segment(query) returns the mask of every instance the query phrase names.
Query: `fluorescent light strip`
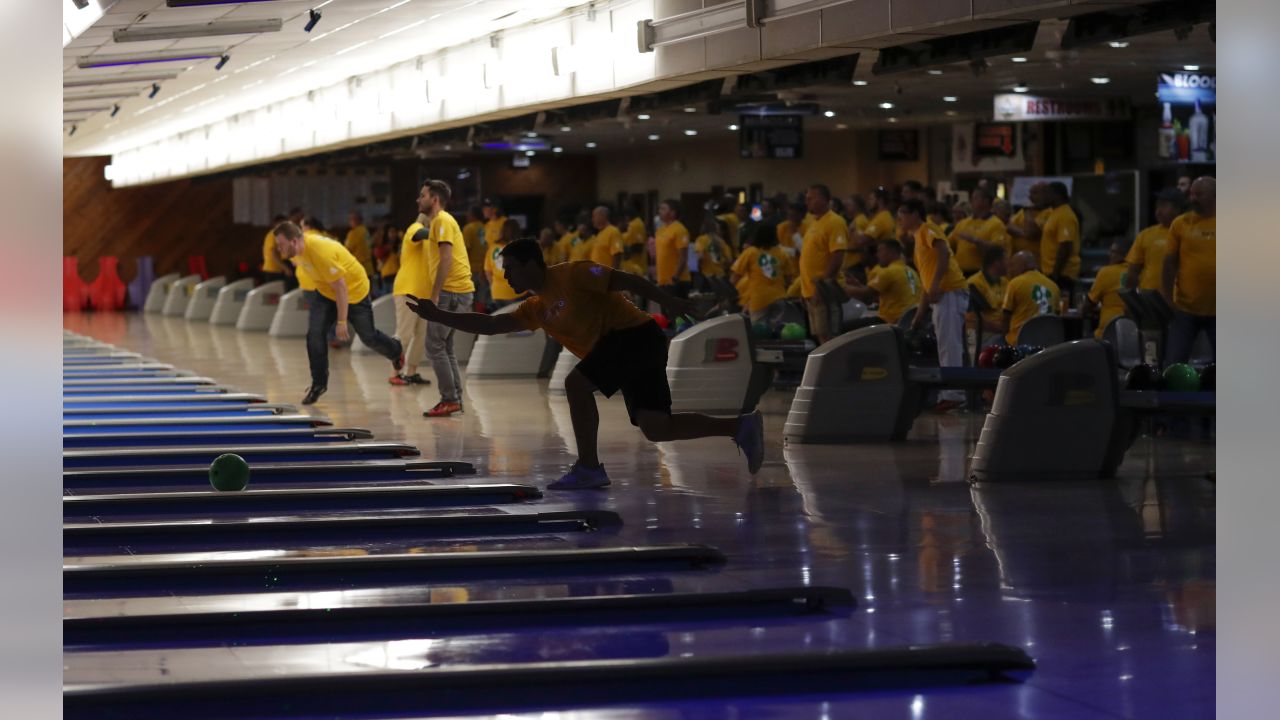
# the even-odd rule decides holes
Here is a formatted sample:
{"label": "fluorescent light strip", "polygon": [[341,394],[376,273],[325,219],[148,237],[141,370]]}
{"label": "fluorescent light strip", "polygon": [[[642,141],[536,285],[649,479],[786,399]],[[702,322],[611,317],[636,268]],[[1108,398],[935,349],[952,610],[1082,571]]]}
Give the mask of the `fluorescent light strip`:
{"label": "fluorescent light strip", "polygon": [[131,92],[126,92],[122,91],[118,92],[94,93],[70,96],[66,95],[63,96],[64,103],[71,102],[75,102],[101,100],[107,100],[126,99],[134,97],[142,91],[141,87]]}
{"label": "fluorescent light strip", "polygon": [[205,6],[237,4],[244,4],[256,2],[268,2],[273,0],[166,0],[166,6],[170,8],[198,7]]}
{"label": "fluorescent light strip", "polygon": [[334,53],[334,56],[340,56],[365,46],[371,43],[371,39],[366,41],[360,42],[338,51]]}
{"label": "fluorescent light strip", "polygon": [[201,108],[220,100],[226,96],[224,95],[219,95],[214,97],[213,97],[183,108],[180,112],[185,113]]}
{"label": "fluorescent light strip", "polygon": [[63,88],[88,87],[111,84],[124,84],[129,83],[146,84],[171,80],[177,77],[176,73],[162,74],[104,76],[100,78],[81,80],[64,81]]}
{"label": "fluorescent light strip", "polygon": [[161,63],[194,61],[220,57],[228,52],[228,48],[197,48],[179,50],[148,53],[103,55],[82,57],[77,60],[77,67],[84,69]]}
{"label": "fluorescent light strip", "polygon": [[284,21],[278,17],[272,19],[216,21],[194,24],[158,26],[138,26],[113,30],[112,39],[118,43],[178,39],[232,35],[259,34],[281,31]]}
{"label": "fluorescent light strip", "polygon": [[314,42],[335,34],[363,21],[372,18],[409,3],[412,0],[402,0],[392,5],[365,16],[349,22],[330,31],[309,39],[308,42]]}
{"label": "fluorescent light strip", "polygon": [[388,38],[416,27],[425,23],[427,20],[418,20],[410,24],[384,34],[378,37],[379,40]]}

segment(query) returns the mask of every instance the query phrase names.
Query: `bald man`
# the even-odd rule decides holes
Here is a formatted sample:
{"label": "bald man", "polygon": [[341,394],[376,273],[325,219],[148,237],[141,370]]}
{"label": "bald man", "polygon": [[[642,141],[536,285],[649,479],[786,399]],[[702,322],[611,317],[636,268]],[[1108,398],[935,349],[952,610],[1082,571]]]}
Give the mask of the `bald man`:
{"label": "bald man", "polygon": [[1040,263],[1034,254],[1026,250],[1015,253],[1008,263],[1008,268],[1010,280],[1005,295],[1003,307],[1003,333],[1007,344],[1017,344],[1019,331],[1030,319],[1042,315],[1056,314],[1060,296],[1060,288],[1038,269]]}
{"label": "bald man", "polygon": [[1216,180],[1204,175],[1193,182],[1189,190],[1189,203],[1191,210],[1175,219],[1170,227],[1164,260],[1162,292],[1174,307],[1174,317],[1170,324],[1164,359],[1165,364],[1187,361],[1196,337],[1201,330],[1206,333],[1216,358]]}
{"label": "bald man", "polygon": [[596,231],[589,259],[597,264],[616,269],[621,267],[622,258],[625,250],[625,242],[621,231],[611,223],[611,212],[609,207],[601,205],[595,208],[591,215],[591,222]]}

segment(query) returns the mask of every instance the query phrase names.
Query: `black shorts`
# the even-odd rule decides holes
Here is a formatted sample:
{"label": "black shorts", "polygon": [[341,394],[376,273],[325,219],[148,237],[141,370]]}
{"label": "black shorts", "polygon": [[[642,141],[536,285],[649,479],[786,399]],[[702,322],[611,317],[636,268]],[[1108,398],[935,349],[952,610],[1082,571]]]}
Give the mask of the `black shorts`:
{"label": "black shorts", "polygon": [[656,323],[651,321],[635,327],[611,332],[602,337],[588,354],[576,367],[606,397],[611,397],[621,389],[631,423],[636,426],[636,415],[639,410],[651,410],[670,415],[672,400],[666,374],[668,339]]}

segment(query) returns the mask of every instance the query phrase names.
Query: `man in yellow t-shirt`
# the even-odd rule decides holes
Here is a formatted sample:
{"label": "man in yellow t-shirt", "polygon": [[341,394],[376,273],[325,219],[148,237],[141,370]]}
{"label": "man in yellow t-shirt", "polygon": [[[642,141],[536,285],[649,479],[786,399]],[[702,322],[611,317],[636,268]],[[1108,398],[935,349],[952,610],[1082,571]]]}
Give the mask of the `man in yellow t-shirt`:
{"label": "man in yellow t-shirt", "polygon": [[506,278],[501,259],[501,251],[503,247],[519,239],[521,230],[517,220],[506,219],[500,235],[491,237],[487,241],[485,264],[485,272],[491,292],[492,304],[498,308],[514,303],[520,296],[511,286]]}
{"label": "man in yellow t-shirt", "polygon": [[[858,248],[859,257],[864,250],[869,254],[874,251],[880,241],[888,239],[897,239],[899,234],[897,224],[890,209],[890,198],[888,190],[883,187],[877,187],[869,196],[869,202],[871,207],[869,212],[870,218],[860,231],[852,237],[851,244]],[[846,266],[853,264],[847,262]]]}
{"label": "man in yellow t-shirt", "polygon": [[564,382],[579,457],[568,472],[548,489],[603,488],[611,483],[597,455],[598,412],[593,394],[596,390],[608,398],[621,390],[631,422],[651,441],[660,442],[716,436],[732,437],[746,456],[749,473],[757,472],[763,460],[763,421],[758,411],[731,418],[718,418],[695,413],[672,414],[670,390],[666,375],[668,340],[652,319],[625,298],[627,293],[658,304],[674,317],[691,311],[693,304],[670,295],[643,278],[588,262],[567,263],[547,268],[536,242],[522,239],[504,248],[502,260],[514,289],[533,293],[515,312],[497,315],[446,312],[424,299],[415,309],[430,322],[444,324],[466,332],[487,335],[541,329],[581,360]]}
{"label": "man in yellow t-shirt", "polygon": [[1003,309],[1005,296],[1008,286],[1007,254],[1004,248],[997,245],[991,245],[984,254],[982,269],[965,279],[971,293],[970,307],[976,314],[971,319],[974,327],[978,329],[979,348],[990,344],[984,341],[990,335],[998,335],[1004,333],[1003,318]]}
{"label": "man in yellow t-shirt", "polygon": [[809,330],[822,344],[830,340],[840,329],[830,327],[829,309],[818,288],[820,282],[837,283],[848,244],[848,226],[845,220],[831,210],[831,192],[825,184],[813,184],[806,192],[805,200],[808,211],[816,218],[805,235],[800,252],[799,269],[802,286],[801,291],[808,312]]}
{"label": "man in yellow t-shirt", "polygon": [[733,257],[731,248],[724,238],[722,233],[727,230],[727,225],[709,215],[705,217],[700,234],[694,241],[693,250],[698,258],[698,272],[705,277],[724,277]]}
{"label": "man in yellow t-shirt", "polygon": [[[428,180],[422,188],[427,200],[425,211],[429,224],[429,237],[425,243],[429,298],[434,305],[447,312],[471,312],[475,289],[464,235],[455,218],[445,210],[451,196],[451,187],[442,180]],[[427,417],[442,417],[461,412],[461,380],[458,362],[454,353],[454,329],[440,323],[430,323],[426,332],[426,351],[436,376],[441,398],[435,406],[422,414]]]}
{"label": "man in yellow t-shirt", "polygon": [[390,377],[388,383],[398,386],[430,384],[418,371],[418,367],[424,357],[427,328],[424,322],[408,308],[409,297],[423,297],[430,293],[430,285],[426,257],[426,242],[429,238],[429,221],[425,213],[429,205],[425,184],[416,200],[419,213],[417,219],[404,233],[399,256],[399,267],[392,289],[396,320],[395,337],[402,343],[405,350],[405,362],[402,371]]}
{"label": "man in yellow t-shirt", "polygon": [[738,248],[741,220],[736,209],[739,204],[735,196],[727,194],[722,200],[719,206],[719,214],[716,215],[716,219],[725,223],[728,227],[728,235],[725,239],[731,248]]}
{"label": "man in yellow t-shirt", "polygon": [[786,207],[786,219],[778,224],[776,232],[779,247],[792,258],[798,257],[800,247],[803,241],[804,232],[807,228],[804,223],[806,211],[803,205],[788,203]]}
{"label": "man in yellow t-shirt", "polygon": [[399,270],[400,250],[403,234],[397,227],[388,225],[386,229],[385,246],[385,256],[381,261],[379,269],[382,277],[383,286],[383,292],[394,285],[394,279]]}
{"label": "man in yellow t-shirt", "polygon": [[311,373],[311,385],[302,401],[304,405],[313,404],[326,391],[329,377],[327,335],[336,326],[335,335],[342,343],[351,339],[348,322],[367,347],[392,361],[394,371],[398,374],[403,366],[403,347],[399,341],[382,333],[374,326],[372,305],[369,299],[369,279],[361,264],[339,243],[325,240],[316,235],[305,235],[299,227],[289,221],[276,226],[275,234],[278,254],[283,259],[290,259],[316,283],[317,296],[312,299],[306,343]]}
{"label": "man in yellow t-shirt", "polygon": [[612,268],[620,267],[625,248],[622,233],[611,222],[611,212],[608,207],[603,205],[595,208],[592,212],[592,224],[596,231],[589,258],[592,262]]}
{"label": "man in yellow t-shirt", "polygon": [[687,297],[691,277],[688,261],[688,250],[690,239],[688,229],[679,221],[680,206],[678,200],[668,199],[659,204],[659,218],[664,225],[655,232],[656,270],[657,285],[665,292],[679,298]]}
{"label": "man in yellow t-shirt", "polygon": [[1020,330],[1030,319],[1042,315],[1056,314],[1059,306],[1060,289],[1054,282],[1037,269],[1037,260],[1030,252],[1022,251],[1014,255],[1009,264],[1010,279],[1002,308],[1005,342],[1016,345]]}
{"label": "man in yellow t-shirt", "polygon": [[1062,182],[1050,182],[1045,190],[1050,213],[1042,228],[1040,259],[1041,272],[1055,280],[1063,292],[1069,295],[1080,272],[1081,239],[1079,221],[1075,213],[1069,205],[1069,192]]}
{"label": "man in yellow t-shirt", "polygon": [[1126,287],[1128,267],[1124,262],[1125,252],[1118,244],[1113,243],[1109,248],[1109,264],[1099,268],[1087,297],[1086,314],[1096,306],[1099,308],[1099,317],[1095,331],[1095,337],[1101,339],[1105,328],[1113,319],[1125,315],[1125,306],[1117,292]]}
{"label": "man in yellow t-shirt", "polygon": [[1162,292],[1174,307],[1174,317],[1170,325],[1164,360],[1165,364],[1187,361],[1197,335],[1204,330],[1216,358],[1216,180],[1204,175],[1193,182],[1189,192],[1190,211],[1178,217],[1171,225],[1164,264]]}
{"label": "man in yellow t-shirt", "polygon": [[885,239],[877,244],[877,269],[864,285],[854,278],[847,279],[846,293],[868,304],[878,302],[877,316],[887,323],[896,324],[907,310],[918,305],[922,289],[921,281],[915,270],[907,266],[903,258],[903,249],[900,242],[895,239]]}
{"label": "man in yellow t-shirt", "polygon": [[1006,225],[1011,241],[1011,250],[1014,254],[1024,251],[1031,252],[1040,261],[1040,248],[1042,229],[1052,209],[1046,206],[1047,182],[1036,182],[1028,189],[1029,206],[1018,210]]}
{"label": "man in yellow t-shirt", "polygon": [[273,218],[271,226],[265,236],[262,249],[263,260],[260,269],[263,283],[276,280],[285,281],[286,285],[290,284],[287,268],[277,254],[274,232],[275,227],[288,219],[284,214],[278,214]]}
{"label": "man in yellow t-shirt", "polygon": [[[792,262],[790,256],[778,245],[776,232],[771,237],[766,231],[755,235],[754,244],[744,249],[732,265],[730,281],[736,286],[742,285],[740,292],[741,303],[747,310],[753,323],[764,321],[766,308],[786,295],[788,269]],[[770,226],[767,222],[763,224],[765,230]]]}
{"label": "man in yellow t-shirt", "polygon": [[1127,279],[1129,289],[1146,289],[1159,291],[1162,287],[1163,262],[1167,248],[1169,230],[1174,220],[1183,212],[1185,199],[1182,193],[1173,188],[1158,195],[1155,211],[1157,223],[1141,231],[1137,236],[1126,258],[1129,268]]}
{"label": "man in yellow t-shirt", "polygon": [[482,208],[483,225],[481,237],[485,252],[484,258],[475,268],[484,275],[481,284],[483,292],[480,299],[487,304],[494,299],[487,273],[490,257],[494,251],[494,245],[501,240],[507,219],[498,200],[492,198],[488,198],[483,201]]}
{"label": "man in yellow t-shirt", "polygon": [[353,211],[348,216],[349,228],[344,241],[344,245],[364,268],[367,274],[371,276],[375,273],[369,241],[369,233],[359,213]]}
{"label": "man in yellow t-shirt", "polygon": [[[965,314],[968,304],[968,294],[964,278],[945,238],[926,222],[926,207],[920,199],[909,199],[902,204],[898,213],[898,224],[902,232],[914,238],[913,256],[924,289],[911,326],[915,331],[923,326],[926,312],[932,308],[931,318],[937,341],[939,367],[961,367],[964,363],[964,330]],[[963,391],[952,389],[939,392],[938,404],[933,408],[937,412],[947,412],[963,405],[964,399]]]}
{"label": "man in yellow t-shirt", "polygon": [[1009,252],[1009,239],[1003,222],[991,213],[991,200],[986,191],[979,188],[971,192],[970,201],[972,215],[958,222],[948,238],[949,242],[955,253],[957,263],[964,274],[968,276],[980,271],[982,267],[983,256],[989,247],[998,246]]}
{"label": "man in yellow t-shirt", "polygon": [[471,206],[468,211],[467,221],[461,228],[468,255],[469,266],[471,270],[473,283],[476,287],[476,292],[479,293],[484,280],[483,269],[485,250],[483,235],[485,225],[483,211],[480,206]]}

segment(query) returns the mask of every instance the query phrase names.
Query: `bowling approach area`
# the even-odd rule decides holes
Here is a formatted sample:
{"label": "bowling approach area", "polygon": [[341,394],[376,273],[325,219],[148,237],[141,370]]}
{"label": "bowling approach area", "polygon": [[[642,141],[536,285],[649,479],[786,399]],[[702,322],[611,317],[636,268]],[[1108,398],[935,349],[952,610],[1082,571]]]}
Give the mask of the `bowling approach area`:
{"label": "bowling approach area", "polygon": [[[464,414],[428,420],[421,414],[438,400],[435,387],[389,387],[387,362],[376,354],[334,349],[329,391],[314,407],[294,405],[307,383],[306,341],[154,313],[66,314],[64,345],[64,704],[67,718],[346,717],[522,717],[1030,718],[1211,717],[1215,695],[1215,505],[1213,444],[1150,419],[1139,420],[1109,479],[1017,482],[989,466],[991,481],[973,482],[983,414],[912,415],[902,438],[837,442],[784,442],[795,391],[771,388],[759,399],[766,425],[765,466],[755,477],[724,438],[653,445],[628,423],[621,398],[600,399],[600,455],[614,483],[600,491],[545,491],[575,456],[566,400],[543,378],[465,377]],[[211,488],[209,464],[225,452],[242,456],[251,474],[244,490]]]}

